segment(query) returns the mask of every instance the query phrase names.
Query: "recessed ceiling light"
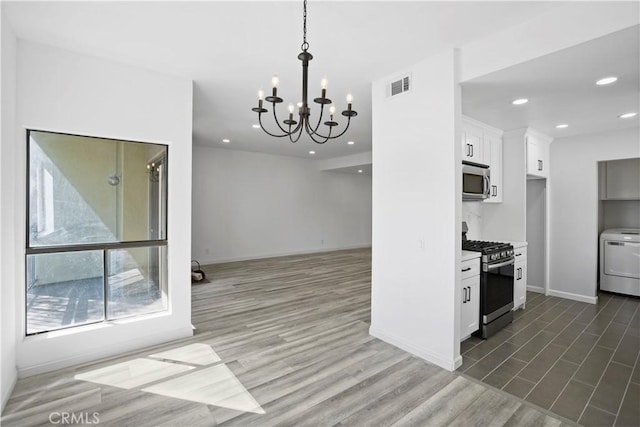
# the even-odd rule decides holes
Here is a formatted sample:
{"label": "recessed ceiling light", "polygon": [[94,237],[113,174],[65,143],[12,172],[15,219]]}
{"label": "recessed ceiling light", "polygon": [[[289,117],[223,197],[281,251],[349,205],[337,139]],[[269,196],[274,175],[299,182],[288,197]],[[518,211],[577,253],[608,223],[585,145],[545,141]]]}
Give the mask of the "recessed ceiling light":
{"label": "recessed ceiling light", "polygon": [[258,124],[253,124],[252,127],[256,129],[259,129],[260,127],[260,125]]}
{"label": "recessed ceiling light", "polygon": [[349,145],[353,145],[356,143],[353,141],[348,141],[347,144]]}
{"label": "recessed ceiling light", "polygon": [[363,173],[363,171],[364,170],[360,169],[359,168],[358,173]]}
{"label": "recessed ceiling light", "polygon": [[617,81],[617,77],[613,76],[609,76],[611,77],[606,77],[598,80],[596,83],[598,85],[608,85],[613,83]]}
{"label": "recessed ceiling light", "polygon": [[309,154],[314,155],[312,154],[316,154],[316,152],[314,151],[309,151]]}
{"label": "recessed ceiling light", "polygon": [[623,119],[635,117],[638,113],[636,112],[628,112],[630,113],[625,113],[618,116],[618,117]]}
{"label": "recessed ceiling light", "polygon": [[568,128],[569,125],[567,124],[559,124],[555,126],[557,127],[555,128],[561,129]]}
{"label": "recessed ceiling light", "polygon": [[222,139],[222,142],[225,143],[230,143],[230,140],[228,139]]}
{"label": "recessed ceiling light", "polygon": [[513,105],[522,105],[527,103],[528,101],[528,99],[524,98],[519,98],[521,99],[516,99],[513,101],[512,102]]}

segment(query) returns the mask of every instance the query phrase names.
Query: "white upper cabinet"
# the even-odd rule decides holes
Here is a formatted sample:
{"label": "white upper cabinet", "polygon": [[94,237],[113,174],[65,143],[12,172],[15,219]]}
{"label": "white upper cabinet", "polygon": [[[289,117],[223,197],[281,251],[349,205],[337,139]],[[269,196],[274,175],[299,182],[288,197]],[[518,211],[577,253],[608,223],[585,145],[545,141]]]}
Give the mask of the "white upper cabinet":
{"label": "white upper cabinet", "polygon": [[549,152],[551,140],[539,135],[532,134],[529,130],[525,136],[526,146],[526,154],[527,176],[533,178],[548,178],[549,174]]}
{"label": "white upper cabinet", "polygon": [[467,117],[463,117],[462,122],[462,160],[487,165],[490,167],[490,197],[482,201],[485,203],[499,203],[503,201],[502,160],[502,131],[478,121]]}
{"label": "white upper cabinet", "polygon": [[483,153],[483,136],[482,129],[468,123],[463,122],[462,141],[462,160],[471,162],[484,164]]}
{"label": "white upper cabinet", "polygon": [[501,203],[503,199],[502,160],[502,137],[498,134],[492,133],[487,131],[483,133],[484,156],[485,163],[490,166],[490,197],[484,200],[484,203]]}

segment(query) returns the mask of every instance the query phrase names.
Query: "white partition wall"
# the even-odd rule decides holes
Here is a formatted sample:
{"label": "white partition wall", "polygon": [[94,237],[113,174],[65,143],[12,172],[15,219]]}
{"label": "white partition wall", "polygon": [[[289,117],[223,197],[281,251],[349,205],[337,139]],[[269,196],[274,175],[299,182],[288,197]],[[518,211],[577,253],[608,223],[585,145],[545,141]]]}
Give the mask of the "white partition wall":
{"label": "white partition wall", "polygon": [[[640,157],[640,148],[638,144],[640,137],[638,126],[624,130],[563,138],[555,141],[551,146],[551,159],[553,166],[550,177],[552,186],[549,199],[550,211],[550,269],[549,294],[581,301],[595,303],[597,299],[598,259],[598,162],[602,161]],[[574,155],[579,149],[581,156]]]}
{"label": "white partition wall", "polygon": [[[460,104],[456,50],[451,50],[420,62],[414,66],[374,82],[372,89],[373,115],[373,229],[371,334],[451,371],[460,365],[459,346],[459,311],[456,285],[459,279],[461,190],[460,185],[460,157],[457,133]],[[389,83],[408,75],[410,79],[410,91],[389,97]]]}
{"label": "white partition wall", "polygon": [[[13,168],[10,185],[16,190],[10,199],[2,195],[2,207],[12,207],[15,217],[12,224],[2,223],[3,245],[6,231],[16,230],[9,244],[17,267],[14,304],[17,327],[17,363],[20,375],[28,375],[53,369],[191,335],[190,281],[191,185],[192,81],[81,54],[24,41],[17,40],[17,59],[16,132],[13,138],[3,141],[2,169],[6,166]],[[169,145],[168,257],[169,311],[143,317],[86,326],[32,336],[25,336],[24,256],[25,244],[26,129],[34,129],[136,141],[161,143]],[[10,154],[5,157],[5,147]]]}

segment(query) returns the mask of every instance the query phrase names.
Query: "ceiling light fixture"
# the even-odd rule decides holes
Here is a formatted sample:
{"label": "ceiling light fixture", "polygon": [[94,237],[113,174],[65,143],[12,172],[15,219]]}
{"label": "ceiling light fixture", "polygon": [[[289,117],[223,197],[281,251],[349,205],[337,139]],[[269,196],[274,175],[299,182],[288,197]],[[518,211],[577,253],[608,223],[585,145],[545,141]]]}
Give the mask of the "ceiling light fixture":
{"label": "ceiling light fixture", "polygon": [[314,151],[309,151],[309,154],[312,155],[313,155],[317,153]]}
{"label": "ceiling light fixture", "polygon": [[252,128],[259,129],[260,127],[260,125],[258,124],[254,124],[253,123]]}
{"label": "ceiling light fixture", "polygon": [[[269,135],[275,137],[289,137],[290,141],[296,143],[300,138],[304,129],[315,143],[324,144],[330,139],[334,139],[340,137],[348,130],[351,118],[356,116],[357,112],[352,109],[353,96],[349,93],[346,98],[348,108],[340,113],[348,119],[345,129],[337,135],[332,136],[332,130],[339,124],[333,119],[337,108],[332,104],[332,100],[326,97],[327,85],[327,78],[322,78],[321,83],[321,97],[313,99],[315,103],[320,104],[320,111],[316,126],[310,125],[310,109],[308,105],[308,70],[309,62],[314,57],[308,52],[309,44],[306,39],[307,27],[307,0],[303,1],[303,42],[301,46],[302,51],[297,58],[302,61],[302,101],[298,111],[298,121],[294,120],[294,106],[291,102],[288,107],[288,118],[282,121],[284,127],[280,124],[275,110],[277,104],[282,103],[283,99],[277,96],[277,90],[279,82],[278,77],[274,75],[272,79],[272,95],[265,98],[262,89],[258,93],[258,106],[251,109],[257,113],[261,128]],[[261,115],[269,111],[263,105],[263,101],[271,102],[275,123],[281,133],[273,133],[266,130],[262,122]],[[325,105],[329,105],[329,120],[323,123],[328,127],[328,133],[324,136],[319,130],[324,111]]]}
{"label": "ceiling light fixture", "polygon": [[635,112],[628,112],[630,113],[625,113],[618,116],[620,118],[625,119],[634,117],[639,113]]}
{"label": "ceiling light fixture", "polygon": [[527,103],[528,101],[528,99],[524,98],[519,98],[521,99],[516,99],[513,101],[512,102],[513,105],[522,105]]}
{"label": "ceiling light fixture", "polygon": [[561,129],[568,128],[569,125],[567,124],[560,124],[556,125],[556,127],[557,129]]}
{"label": "ceiling light fixture", "polygon": [[363,173],[363,171],[364,170],[360,169],[359,168],[358,173]]}
{"label": "ceiling light fixture", "polygon": [[349,145],[353,145],[356,143],[353,141],[348,141],[347,144]]}
{"label": "ceiling light fixture", "polygon": [[617,77],[613,76],[609,76],[611,77],[606,77],[598,80],[596,83],[596,85],[602,86],[611,84],[617,81]]}
{"label": "ceiling light fixture", "polygon": [[230,143],[230,140],[228,139],[222,139],[222,142],[225,143]]}

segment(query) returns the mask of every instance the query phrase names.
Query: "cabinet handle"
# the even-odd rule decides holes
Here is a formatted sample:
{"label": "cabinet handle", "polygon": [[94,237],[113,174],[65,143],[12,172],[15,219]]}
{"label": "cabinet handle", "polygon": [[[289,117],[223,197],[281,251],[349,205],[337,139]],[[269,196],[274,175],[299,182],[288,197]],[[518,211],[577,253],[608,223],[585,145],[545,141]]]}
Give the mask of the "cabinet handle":
{"label": "cabinet handle", "polygon": [[519,253],[514,256],[520,256],[524,255],[521,253]]}
{"label": "cabinet handle", "polygon": [[495,196],[493,197],[497,196],[497,187],[496,185],[492,185],[492,187],[493,191],[492,196]]}
{"label": "cabinet handle", "polygon": [[462,272],[470,271],[471,269],[471,267],[467,267],[469,268],[462,269]]}
{"label": "cabinet handle", "polygon": [[466,301],[471,301],[471,289],[470,287],[466,287],[468,288],[468,300]]}
{"label": "cabinet handle", "polygon": [[464,294],[463,292],[463,304],[467,302],[467,287],[464,287],[463,290]]}
{"label": "cabinet handle", "polygon": [[470,144],[466,143],[468,144],[465,144],[465,151],[466,149],[465,154],[468,158],[470,154]]}
{"label": "cabinet handle", "polygon": [[473,157],[474,156],[473,151],[473,145],[470,145],[470,157]]}
{"label": "cabinet handle", "polygon": [[542,160],[538,160],[538,171],[542,171],[543,169],[543,164]]}

